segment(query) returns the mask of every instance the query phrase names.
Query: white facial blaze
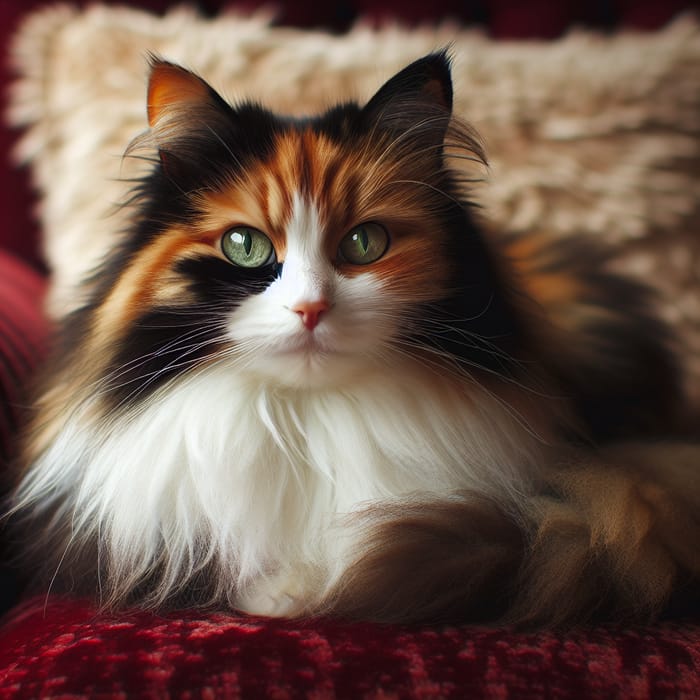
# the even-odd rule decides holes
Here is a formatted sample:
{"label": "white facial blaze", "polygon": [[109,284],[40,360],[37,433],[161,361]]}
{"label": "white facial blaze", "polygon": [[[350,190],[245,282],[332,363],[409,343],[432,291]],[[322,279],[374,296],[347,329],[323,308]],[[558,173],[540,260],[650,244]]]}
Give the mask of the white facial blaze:
{"label": "white facial blaze", "polygon": [[294,195],[292,215],[287,230],[287,251],[279,284],[279,293],[286,299],[284,306],[288,309],[293,309],[300,304],[326,301],[332,305],[337,274],[324,251],[325,243],[318,210],[312,203],[305,202],[299,194]]}

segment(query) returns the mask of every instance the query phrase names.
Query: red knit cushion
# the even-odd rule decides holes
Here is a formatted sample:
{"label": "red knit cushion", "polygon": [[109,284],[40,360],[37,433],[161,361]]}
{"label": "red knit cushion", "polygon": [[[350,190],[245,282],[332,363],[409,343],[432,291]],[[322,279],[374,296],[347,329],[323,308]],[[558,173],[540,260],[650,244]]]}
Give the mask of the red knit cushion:
{"label": "red knit cushion", "polygon": [[700,626],[661,626],[651,629],[597,629],[561,634],[529,634],[479,628],[414,629],[320,621],[304,623],[189,612],[181,616],[158,617],[147,613],[99,615],[86,602],[39,598],[16,610],[0,634],[0,698],[88,697],[209,698],[546,698],[693,698],[700,694]]}
{"label": "red knit cushion", "polygon": [[3,474],[14,447],[20,414],[24,406],[25,391],[28,380],[45,349],[47,325],[41,310],[44,282],[41,276],[17,258],[0,249],[0,466]]}

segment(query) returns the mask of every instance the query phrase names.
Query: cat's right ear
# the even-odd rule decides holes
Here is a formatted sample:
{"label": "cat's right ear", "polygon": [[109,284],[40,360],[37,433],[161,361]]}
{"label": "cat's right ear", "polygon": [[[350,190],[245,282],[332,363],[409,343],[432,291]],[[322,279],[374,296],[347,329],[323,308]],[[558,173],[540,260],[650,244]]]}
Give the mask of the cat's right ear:
{"label": "cat's right ear", "polygon": [[161,155],[177,149],[177,145],[198,123],[207,124],[216,124],[217,119],[221,119],[230,109],[228,105],[208,83],[193,73],[172,63],[151,55],[147,99],[147,111],[150,130]]}

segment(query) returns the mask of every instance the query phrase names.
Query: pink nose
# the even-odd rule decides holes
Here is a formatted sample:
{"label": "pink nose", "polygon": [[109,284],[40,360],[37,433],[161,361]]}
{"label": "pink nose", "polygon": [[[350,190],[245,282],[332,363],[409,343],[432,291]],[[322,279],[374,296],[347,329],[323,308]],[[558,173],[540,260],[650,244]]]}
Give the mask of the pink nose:
{"label": "pink nose", "polygon": [[331,307],[325,299],[314,301],[302,301],[291,307],[292,311],[299,315],[304,326],[310,331],[314,329],[318,325],[321,315]]}

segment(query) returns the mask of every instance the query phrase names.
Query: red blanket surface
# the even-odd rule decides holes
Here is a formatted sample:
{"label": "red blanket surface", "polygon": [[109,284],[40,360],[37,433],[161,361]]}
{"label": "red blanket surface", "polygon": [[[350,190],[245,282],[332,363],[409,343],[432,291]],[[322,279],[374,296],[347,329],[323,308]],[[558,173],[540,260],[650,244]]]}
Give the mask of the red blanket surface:
{"label": "red blanket surface", "polygon": [[183,615],[160,617],[145,613],[101,615],[83,601],[38,598],[17,609],[0,633],[0,698],[92,697],[115,698],[369,698],[604,698],[694,698],[700,696],[700,625],[662,625],[651,628],[593,628],[562,634],[547,633],[529,634],[475,627],[443,628],[402,628],[361,624],[345,625],[328,621],[291,622],[189,612]]}

